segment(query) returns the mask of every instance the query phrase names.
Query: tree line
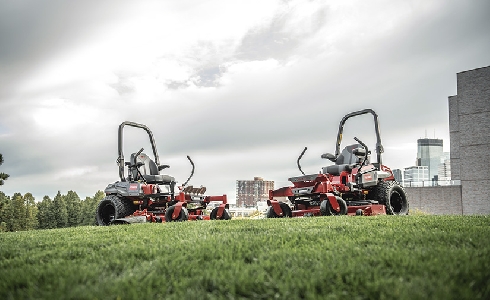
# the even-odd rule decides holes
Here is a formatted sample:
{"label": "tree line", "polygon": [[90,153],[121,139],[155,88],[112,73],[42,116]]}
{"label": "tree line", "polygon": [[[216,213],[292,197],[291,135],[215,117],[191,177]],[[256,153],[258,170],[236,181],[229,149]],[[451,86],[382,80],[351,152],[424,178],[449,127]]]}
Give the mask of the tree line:
{"label": "tree line", "polygon": [[61,228],[88,225],[96,225],[96,221],[95,216],[98,203],[103,199],[105,195],[102,191],[98,191],[93,197],[87,197],[82,201],[75,191],[68,191],[66,195],[61,194],[59,190],[57,194],[52,200],[49,196],[44,196],[42,201],[36,202],[31,193],[21,194],[16,192],[11,198],[0,191],[0,231],[20,231],[38,229]]}
{"label": "tree line", "polygon": [[[102,191],[98,191],[93,197],[87,197],[82,201],[74,191],[68,191],[67,195],[62,195],[59,190],[53,200],[48,196],[44,196],[41,202],[37,202],[31,193],[21,194],[16,192],[11,198],[0,191],[0,232],[5,231],[18,231],[38,229],[43,229],[60,228],[87,225],[97,225],[95,217],[97,205],[103,199],[105,195]],[[10,175],[0,172],[0,185],[3,185]],[[3,156],[0,152],[0,166],[4,161]]]}

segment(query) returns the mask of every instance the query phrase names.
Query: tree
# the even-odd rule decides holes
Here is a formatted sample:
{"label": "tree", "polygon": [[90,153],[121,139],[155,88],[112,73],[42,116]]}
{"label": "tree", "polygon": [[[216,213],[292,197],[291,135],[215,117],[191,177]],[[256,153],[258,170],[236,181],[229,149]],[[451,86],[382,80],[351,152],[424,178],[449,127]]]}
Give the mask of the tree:
{"label": "tree", "polygon": [[67,195],[65,197],[66,206],[68,219],[67,220],[67,226],[70,227],[77,226],[80,224],[81,218],[81,202],[79,196],[73,191],[68,191]]}
{"label": "tree", "polygon": [[61,195],[60,191],[59,190],[53,201],[53,206],[52,210],[54,214],[54,218],[56,222],[56,228],[60,228],[67,227],[68,223],[68,216],[65,199],[65,196]]}
{"label": "tree", "polygon": [[25,218],[25,227],[27,230],[31,230],[37,228],[38,226],[38,221],[37,217],[38,211],[36,204],[35,199],[31,193],[27,193],[24,195],[25,213],[26,213]]}
{"label": "tree", "polygon": [[15,193],[12,199],[11,205],[12,204],[10,231],[17,231],[26,230],[26,208],[24,204],[24,200],[23,196],[19,193]]}
{"label": "tree", "polygon": [[46,229],[55,228],[57,227],[57,223],[54,215],[53,206],[53,202],[50,198],[49,196],[44,196],[42,201],[37,203],[38,213],[37,217],[38,219],[38,228],[41,229]]}
{"label": "tree", "polygon": [[105,196],[104,192],[100,191],[99,191],[93,196],[95,197],[87,197],[83,202],[82,200],[82,205],[81,218],[80,225],[96,225],[96,217],[95,219],[96,209],[98,205],[98,204]]}
{"label": "tree", "polygon": [[6,196],[3,192],[0,191],[0,232],[7,231],[9,230],[7,226],[8,218],[9,220],[10,210],[10,198]]}
{"label": "tree", "polygon": [[[7,180],[8,179],[10,175],[4,173],[0,173],[0,185],[3,185],[5,180]],[[2,165],[4,161],[2,154],[0,154],[0,165]]]}

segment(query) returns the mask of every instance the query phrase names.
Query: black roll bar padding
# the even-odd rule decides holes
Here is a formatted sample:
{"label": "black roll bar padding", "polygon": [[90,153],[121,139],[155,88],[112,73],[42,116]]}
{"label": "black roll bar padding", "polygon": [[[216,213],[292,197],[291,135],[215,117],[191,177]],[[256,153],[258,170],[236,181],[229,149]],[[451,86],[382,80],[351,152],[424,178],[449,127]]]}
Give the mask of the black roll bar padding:
{"label": "black roll bar padding", "polygon": [[337,158],[340,153],[340,146],[342,138],[343,128],[345,123],[349,118],[369,113],[373,115],[374,119],[375,131],[377,141],[376,144],[377,161],[381,166],[382,162],[381,155],[384,151],[381,141],[379,126],[378,115],[371,109],[364,109],[362,110],[353,112],[348,114],[344,116],[340,122],[339,127],[337,138],[336,148],[335,155]]}
{"label": "black roll bar padding", "polygon": [[128,121],[124,121],[124,122],[120,124],[118,131],[118,156],[117,163],[119,167],[119,176],[122,181],[126,181],[124,177],[124,165],[123,142],[123,130],[124,126],[130,126],[143,129],[148,133],[154,156],[156,165],[159,166],[159,158],[156,146],[153,135],[151,131],[147,126],[133,122]]}
{"label": "black roll bar padding", "polygon": [[301,153],[297,160],[297,165],[300,171],[304,176],[305,174],[302,170],[299,162],[301,158],[302,158],[305,153],[307,149],[307,147],[305,147]]}
{"label": "black roll bar padding", "polygon": [[182,187],[185,187],[193,175],[194,174],[195,166],[192,160],[188,154],[187,157],[187,158],[190,162],[192,166],[192,170],[190,175],[186,181],[182,184]]}

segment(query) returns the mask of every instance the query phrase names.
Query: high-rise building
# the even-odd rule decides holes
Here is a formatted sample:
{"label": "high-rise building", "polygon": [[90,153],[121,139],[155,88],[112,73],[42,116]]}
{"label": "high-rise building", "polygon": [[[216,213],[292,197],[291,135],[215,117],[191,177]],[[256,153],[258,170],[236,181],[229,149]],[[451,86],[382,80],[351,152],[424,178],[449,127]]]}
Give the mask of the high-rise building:
{"label": "high-rise building", "polygon": [[437,180],[439,172],[439,166],[441,163],[441,159],[443,156],[443,139],[433,139],[426,138],[422,139],[418,139],[417,142],[418,146],[417,157],[417,166],[428,166],[428,180]]}
{"label": "high-rise building", "polygon": [[438,173],[438,177],[439,181],[446,181],[451,180],[451,173],[450,156],[449,152],[444,152],[443,156],[441,158],[441,163],[439,164]]}
{"label": "high-rise building", "polygon": [[258,201],[266,201],[269,196],[269,190],[274,190],[274,181],[266,181],[259,177],[254,177],[254,180],[236,180],[236,205],[240,207],[249,207],[256,206]]}

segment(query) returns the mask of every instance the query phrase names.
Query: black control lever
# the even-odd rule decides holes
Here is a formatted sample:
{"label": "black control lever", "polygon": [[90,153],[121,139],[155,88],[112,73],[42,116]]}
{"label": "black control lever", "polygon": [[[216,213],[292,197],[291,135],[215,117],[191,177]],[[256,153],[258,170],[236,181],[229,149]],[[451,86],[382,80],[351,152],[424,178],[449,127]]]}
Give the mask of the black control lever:
{"label": "black control lever", "polygon": [[305,147],[301,153],[297,160],[297,165],[302,174],[305,175],[305,174],[302,170],[299,162],[301,158],[302,158],[305,153],[307,149],[307,147]]}
{"label": "black control lever", "polygon": [[187,157],[187,158],[190,162],[192,166],[192,170],[190,175],[186,181],[182,184],[182,188],[183,186],[184,188],[189,181],[193,175],[194,174],[195,166],[192,160],[188,154]]}

